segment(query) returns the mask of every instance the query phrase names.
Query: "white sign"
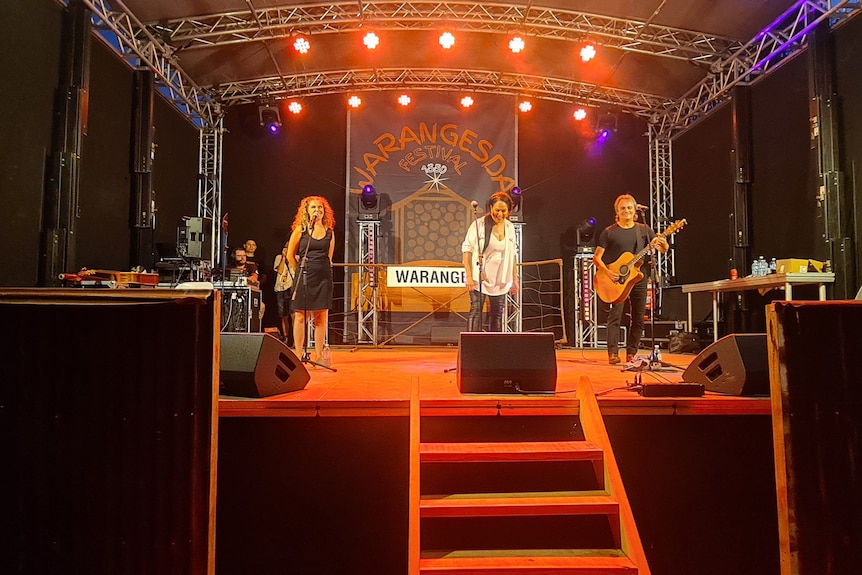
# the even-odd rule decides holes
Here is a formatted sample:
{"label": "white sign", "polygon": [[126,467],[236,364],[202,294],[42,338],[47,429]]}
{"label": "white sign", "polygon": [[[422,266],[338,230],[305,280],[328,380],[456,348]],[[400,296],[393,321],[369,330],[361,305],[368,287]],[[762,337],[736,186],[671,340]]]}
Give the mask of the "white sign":
{"label": "white sign", "polygon": [[388,287],[466,287],[466,273],[463,268],[419,266],[388,266],[386,275]]}

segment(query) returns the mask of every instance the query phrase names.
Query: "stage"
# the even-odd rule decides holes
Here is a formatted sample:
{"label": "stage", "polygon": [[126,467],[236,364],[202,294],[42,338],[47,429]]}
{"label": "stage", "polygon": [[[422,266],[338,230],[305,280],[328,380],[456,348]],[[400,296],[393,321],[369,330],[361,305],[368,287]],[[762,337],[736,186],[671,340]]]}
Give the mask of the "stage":
{"label": "stage", "polygon": [[[275,565],[289,565],[298,573],[402,573],[407,561],[411,450],[410,445],[411,393],[420,400],[421,436],[455,438],[467,434],[493,441],[514,435],[541,441],[548,437],[582,433],[576,389],[583,376],[591,381],[652,573],[664,575],[705,574],[778,575],[777,517],[769,398],[719,395],[708,391],[701,397],[645,397],[628,388],[639,376],[643,383],[681,383],[683,370],[631,372],[607,363],[607,350],[556,349],[557,382],[555,395],[460,394],[457,384],[456,364],[457,347],[333,348],[332,363],[337,372],[310,367],[311,378],[304,389],[259,399],[221,396],[219,400],[218,547],[217,572],[271,572]],[[663,353],[663,362],[684,368],[698,356]],[[501,474],[500,481],[517,484],[524,476]],[[557,469],[546,476],[548,480],[568,476]]]}
{"label": "stage", "polygon": [[[605,349],[556,349],[557,377],[556,392],[553,396],[509,394],[493,395],[459,393],[455,368],[457,361],[457,347],[392,347],[388,348],[351,347],[332,349],[333,372],[319,367],[309,366],[311,380],[304,389],[258,399],[221,396],[219,403],[219,416],[378,416],[407,414],[412,385],[417,384],[422,407],[449,408],[459,412],[472,408],[482,409],[502,403],[528,407],[551,406],[574,400],[577,383],[582,376],[590,378],[603,415],[667,415],[676,414],[769,415],[770,409],[769,398],[732,396],[706,391],[702,397],[643,397],[633,386],[638,379],[645,384],[678,383],[683,381],[683,371],[696,356],[692,354],[662,354],[662,362],[670,365],[659,370],[627,371],[624,364],[613,366],[608,364]],[[640,355],[646,357],[649,353],[643,350]]]}

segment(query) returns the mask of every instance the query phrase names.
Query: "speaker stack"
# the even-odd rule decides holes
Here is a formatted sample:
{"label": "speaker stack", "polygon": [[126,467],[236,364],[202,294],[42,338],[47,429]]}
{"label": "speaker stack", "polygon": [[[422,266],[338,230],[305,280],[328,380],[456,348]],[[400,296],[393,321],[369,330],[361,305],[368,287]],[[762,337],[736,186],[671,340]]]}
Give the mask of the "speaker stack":
{"label": "speaker stack", "polygon": [[766,334],[732,334],[722,338],[705,348],[690,364],[683,374],[683,381],[703,384],[705,390],[728,395],[769,395],[769,379]]}
{"label": "speaker stack", "polygon": [[220,337],[221,354],[220,369],[220,394],[234,396],[259,398],[304,389],[311,377],[305,366],[287,346],[276,338],[267,334],[255,333],[222,333]]}
{"label": "speaker stack", "polygon": [[553,333],[493,333],[465,332],[460,335],[457,369],[458,388],[462,393],[507,394],[554,393],[556,386],[557,373],[554,337]]}

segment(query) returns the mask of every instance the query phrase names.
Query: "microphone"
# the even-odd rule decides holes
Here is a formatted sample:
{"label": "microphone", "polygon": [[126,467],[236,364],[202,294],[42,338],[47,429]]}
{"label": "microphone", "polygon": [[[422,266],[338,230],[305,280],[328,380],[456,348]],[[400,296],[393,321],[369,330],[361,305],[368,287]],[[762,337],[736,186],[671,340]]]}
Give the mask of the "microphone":
{"label": "microphone", "polygon": [[642,204],[636,204],[636,210],[639,211],[648,211],[649,208],[646,206]]}
{"label": "microphone", "polygon": [[471,203],[471,206],[474,211],[478,209],[479,205],[477,201],[475,200],[474,199]]}

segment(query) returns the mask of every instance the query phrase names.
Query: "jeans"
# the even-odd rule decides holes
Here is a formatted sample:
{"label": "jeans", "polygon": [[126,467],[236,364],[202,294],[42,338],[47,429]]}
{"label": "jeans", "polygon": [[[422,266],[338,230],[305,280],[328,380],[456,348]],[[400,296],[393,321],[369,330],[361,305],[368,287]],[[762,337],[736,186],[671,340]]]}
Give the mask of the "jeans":
{"label": "jeans", "polygon": [[[636,355],[644,329],[644,316],[646,307],[647,285],[646,278],[634,285],[628,298],[631,304],[631,320],[627,334],[626,349],[627,355]],[[618,353],[619,347],[620,326],[626,301],[612,305],[607,322],[607,346],[609,355],[614,355]]]}
{"label": "jeans", "polygon": [[482,311],[484,300],[487,297],[489,301],[489,310],[487,319],[488,323],[488,327],[487,331],[494,332],[502,332],[502,317],[505,300],[506,295],[492,296],[481,294],[477,291],[469,291],[471,305],[468,320],[468,331],[473,332],[482,331]]}

